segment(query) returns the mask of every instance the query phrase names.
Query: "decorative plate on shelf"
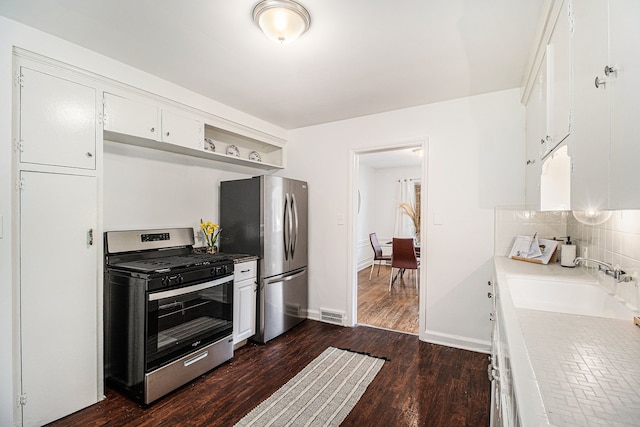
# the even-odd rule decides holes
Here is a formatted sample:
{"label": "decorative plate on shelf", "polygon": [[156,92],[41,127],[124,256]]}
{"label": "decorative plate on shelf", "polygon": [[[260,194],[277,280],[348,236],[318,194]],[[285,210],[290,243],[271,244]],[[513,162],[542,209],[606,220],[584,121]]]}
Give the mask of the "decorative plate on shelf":
{"label": "decorative plate on shelf", "polygon": [[210,138],[204,138],[204,149],[207,151],[215,152],[215,145],[212,139]]}
{"label": "decorative plate on shelf", "polygon": [[262,161],[261,157],[259,153],[255,151],[252,151],[249,155],[249,159],[253,161],[262,162]]}
{"label": "decorative plate on shelf", "polygon": [[234,145],[229,145],[226,151],[226,154],[232,156],[239,157],[240,155],[239,149]]}

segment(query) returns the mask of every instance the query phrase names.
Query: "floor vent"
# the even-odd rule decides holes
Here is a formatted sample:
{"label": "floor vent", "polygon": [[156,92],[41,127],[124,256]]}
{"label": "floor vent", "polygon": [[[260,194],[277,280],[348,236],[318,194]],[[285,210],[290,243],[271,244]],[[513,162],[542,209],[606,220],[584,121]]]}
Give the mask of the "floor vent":
{"label": "floor vent", "polygon": [[324,309],[321,309],[321,320],[326,322],[338,324],[342,325],[343,323],[344,313],[332,311]]}

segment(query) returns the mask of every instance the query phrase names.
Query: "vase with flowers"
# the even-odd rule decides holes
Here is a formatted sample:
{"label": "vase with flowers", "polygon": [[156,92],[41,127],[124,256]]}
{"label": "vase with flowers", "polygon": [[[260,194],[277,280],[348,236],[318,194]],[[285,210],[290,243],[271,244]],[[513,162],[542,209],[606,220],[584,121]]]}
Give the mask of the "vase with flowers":
{"label": "vase with flowers", "polygon": [[204,222],[201,218],[200,224],[201,223],[200,227],[204,235],[207,246],[207,253],[216,253],[218,249],[216,245],[219,235],[222,230],[220,226],[209,221]]}
{"label": "vase with flowers", "polygon": [[399,204],[399,209],[406,215],[410,218],[413,224],[415,232],[415,239],[418,244],[420,241],[420,216],[419,212],[412,203],[403,202]]}

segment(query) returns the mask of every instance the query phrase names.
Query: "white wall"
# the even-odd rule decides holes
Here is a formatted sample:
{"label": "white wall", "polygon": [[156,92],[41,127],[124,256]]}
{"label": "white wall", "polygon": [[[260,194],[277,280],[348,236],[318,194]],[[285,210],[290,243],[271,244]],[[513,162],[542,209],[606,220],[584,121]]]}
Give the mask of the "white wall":
{"label": "white wall", "polygon": [[374,230],[373,223],[375,219],[375,197],[376,193],[375,182],[375,170],[369,167],[362,166],[359,168],[358,181],[358,188],[360,195],[361,206],[356,218],[357,235],[356,240],[356,261],[359,269],[369,266],[373,257],[373,253],[368,235]]}
{"label": "white wall", "polygon": [[[287,139],[287,131],[149,74],[0,16],[0,217],[3,223],[0,238],[0,425],[14,425],[13,415],[15,406],[13,369],[15,365],[13,357],[17,345],[13,337],[15,309],[13,278],[20,259],[12,254],[12,241],[17,235],[11,221],[16,199],[12,174],[12,93],[13,89],[12,48],[16,46],[99,75],[154,93],[214,115],[254,128],[283,139]],[[227,177],[234,177],[233,173],[215,171],[213,167],[175,155],[164,154],[150,155],[134,148],[122,146],[118,148],[111,147],[112,152],[106,153],[104,160],[105,176],[104,195],[106,208],[104,225],[109,228],[132,227],[144,224],[148,220],[159,225],[196,226],[200,215],[216,220],[217,214],[217,180]],[[157,199],[166,187],[175,193],[177,197],[193,206],[193,210],[158,203]],[[119,198],[118,193],[130,195],[128,201],[137,202],[139,207],[148,204],[157,209],[137,208],[130,204],[110,204]],[[179,182],[167,184],[171,177],[180,178]],[[210,181],[211,194],[204,189]],[[145,171],[149,180],[145,179],[141,171]],[[134,158],[125,159],[129,154]]]}
{"label": "white wall", "polygon": [[203,237],[199,230],[200,219],[219,223],[219,182],[224,180],[248,178],[250,175],[225,171],[215,168],[215,163],[203,159],[109,141],[105,141],[104,154],[104,231],[147,228],[192,227],[196,230],[196,246],[205,246]]}
{"label": "white wall", "polygon": [[[293,130],[290,134],[288,149],[288,173],[309,181],[310,225],[309,247],[310,312],[314,313],[322,307],[348,313],[348,322],[353,322],[353,268],[350,264],[352,253],[347,225],[337,225],[337,215],[349,215],[351,191],[350,152],[386,146],[428,138],[426,201],[427,206],[426,255],[426,325],[420,336],[429,341],[485,350],[489,348],[489,302],[487,298],[487,281],[491,278],[493,249],[493,207],[499,204],[524,204],[524,108],[519,102],[519,89],[510,90]],[[436,218],[441,224],[433,224]]]}

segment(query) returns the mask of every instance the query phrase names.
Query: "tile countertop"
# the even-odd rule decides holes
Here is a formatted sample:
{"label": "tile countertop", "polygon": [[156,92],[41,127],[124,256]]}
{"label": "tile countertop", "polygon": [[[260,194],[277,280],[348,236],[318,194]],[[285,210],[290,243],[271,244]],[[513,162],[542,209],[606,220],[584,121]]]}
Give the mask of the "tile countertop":
{"label": "tile countertop", "polygon": [[513,304],[509,287],[509,278],[519,277],[544,279],[554,281],[592,283],[596,280],[583,268],[565,269],[558,264],[542,265],[512,260],[505,257],[494,257],[498,291],[498,309],[504,323],[511,367],[512,381],[523,426],[640,426],[640,362],[636,359],[640,352],[640,329],[631,321],[516,308]]}

